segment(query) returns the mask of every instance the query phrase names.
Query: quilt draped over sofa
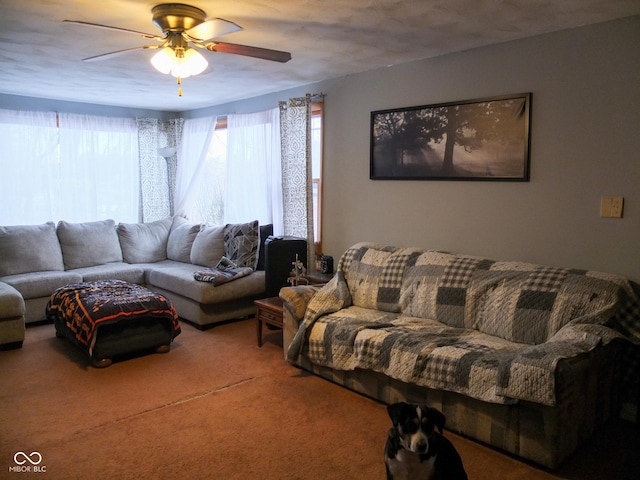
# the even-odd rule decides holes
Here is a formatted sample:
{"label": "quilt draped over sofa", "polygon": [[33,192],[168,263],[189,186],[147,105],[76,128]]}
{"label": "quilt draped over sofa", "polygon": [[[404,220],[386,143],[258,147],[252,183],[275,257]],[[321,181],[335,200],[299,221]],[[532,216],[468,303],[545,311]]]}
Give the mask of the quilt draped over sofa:
{"label": "quilt draped over sofa", "polygon": [[361,242],[353,246],[341,257],[334,279],[310,298],[303,320],[286,353],[287,361],[294,363],[302,352],[314,363],[339,370],[363,369],[376,371],[403,382],[462,394],[482,401],[512,405],[521,399],[553,407],[556,403],[556,368],[560,360],[575,357],[621,337],[639,342],[638,297],[631,283],[619,276],[600,272],[551,267],[519,262],[506,262],[415,248],[400,248]]}

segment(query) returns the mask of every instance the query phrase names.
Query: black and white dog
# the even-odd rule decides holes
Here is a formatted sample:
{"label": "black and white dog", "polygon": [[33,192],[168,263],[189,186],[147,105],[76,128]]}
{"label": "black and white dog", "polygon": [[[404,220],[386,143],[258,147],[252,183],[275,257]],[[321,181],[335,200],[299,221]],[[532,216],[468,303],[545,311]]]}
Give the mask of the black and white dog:
{"label": "black and white dog", "polygon": [[393,425],[389,431],[384,456],[388,480],[468,480],[461,458],[452,443],[442,435],[446,418],[439,410],[421,405],[400,402],[388,406],[387,409]]}

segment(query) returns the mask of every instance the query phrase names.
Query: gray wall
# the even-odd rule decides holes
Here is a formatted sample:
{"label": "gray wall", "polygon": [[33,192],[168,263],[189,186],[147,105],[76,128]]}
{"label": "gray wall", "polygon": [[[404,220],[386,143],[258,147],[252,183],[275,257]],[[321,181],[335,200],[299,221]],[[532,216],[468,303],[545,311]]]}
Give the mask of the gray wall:
{"label": "gray wall", "polygon": [[11,110],[36,111],[50,111],[70,113],[103,116],[127,118],[152,118],[167,119],[179,117],[180,115],[174,112],[166,112],[153,110],[128,108],[75,102],[61,101],[43,98],[39,98],[4,94],[0,94],[0,108]]}
{"label": "gray wall", "polygon": [[[640,16],[619,20],[353,75],[249,100],[188,112],[189,116],[253,112],[275,107],[278,100],[307,93],[325,93],[323,252],[338,257],[354,242],[373,241],[401,246],[416,246],[484,256],[500,260],[521,260],[557,266],[611,271],[640,281],[640,59]],[[375,181],[369,179],[370,111],[511,94],[532,92],[531,155],[531,178],[529,182]],[[624,215],[622,219],[599,218],[601,196],[624,196]]]}
{"label": "gray wall", "polygon": [[[640,281],[640,16],[629,19],[591,26],[373,71],[322,83],[326,115],[323,224],[323,251],[337,257],[351,244],[364,240],[403,246],[417,246],[485,256],[502,260],[521,260],[560,266],[612,271]],[[369,179],[370,111],[532,91],[531,179],[529,183],[425,181],[374,181]],[[599,218],[600,197],[604,195],[624,197],[624,219]]]}

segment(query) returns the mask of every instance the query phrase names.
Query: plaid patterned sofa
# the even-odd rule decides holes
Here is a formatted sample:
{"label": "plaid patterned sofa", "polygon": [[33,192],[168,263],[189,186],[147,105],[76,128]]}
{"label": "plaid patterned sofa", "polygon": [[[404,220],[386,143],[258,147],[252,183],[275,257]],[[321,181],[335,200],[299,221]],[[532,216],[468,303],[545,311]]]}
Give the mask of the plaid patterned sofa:
{"label": "plaid patterned sofa", "polygon": [[544,266],[519,262],[501,262],[483,258],[412,248],[401,248],[360,242],[344,252],[333,279],[323,287],[304,286],[283,288],[280,293],[284,306],[284,344],[286,361],[387,404],[402,400],[425,403],[440,409],[446,416],[449,429],[550,468],[555,468],[615,412],[621,362],[628,345],[640,339],[637,286],[623,278],[607,273]]}

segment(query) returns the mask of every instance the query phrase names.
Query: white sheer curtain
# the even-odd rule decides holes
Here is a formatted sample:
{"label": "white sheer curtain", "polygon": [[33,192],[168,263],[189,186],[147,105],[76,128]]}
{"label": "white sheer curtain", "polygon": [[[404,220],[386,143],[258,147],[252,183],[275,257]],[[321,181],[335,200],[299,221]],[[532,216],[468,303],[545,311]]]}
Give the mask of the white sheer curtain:
{"label": "white sheer curtain", "polygon": [[117,222],[137,222],[139,218],[139,171],[137,125],[135,119],[91,116],[63,113],[59,113],[60,171],[56,195],[59,206],[57,218],[73,222],[113,219]]}
{"label": "white sheer curtain", "polygon": [[275,108],[267,111],[250,114],[229,114],[227,120],[227,180],[225,192],[224,215],[225,223],[241,223],[257,219],[261,225],[273,223],[275,235],[283,234],[281,151],[279,109]]}
{"label": "white sheer curtain", "polygon": [[207,174],[209,169],[207,162],[207,156],[217,121],[217,117],[203,117],[205,118],[186,119],[184,123],[182,139],[178,154],[174,203],[174,213],[185,217],[195,222],[207,222],[212,201],[211,197],[210,178]]}
{"label": "white sheer curtain", "polygon": [[57,189],[58,181],[58,152],[57,148],[58,138],[55,112],[36,112],[5,110],[0,111],[0,225],[35,224],[52,220],[56,218],[51,200],[51,193]]}
{"label": "white sheer curtain", "polygon": [[99,220],[110,218],[121,222],[137,222],[139,205],[137,130],[135,120],[40,112],[1,110],[0,115],[0,172],[0,224],[30,224],[62,220],[77,222]]}

